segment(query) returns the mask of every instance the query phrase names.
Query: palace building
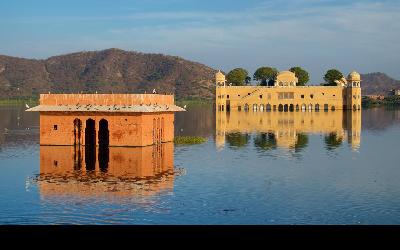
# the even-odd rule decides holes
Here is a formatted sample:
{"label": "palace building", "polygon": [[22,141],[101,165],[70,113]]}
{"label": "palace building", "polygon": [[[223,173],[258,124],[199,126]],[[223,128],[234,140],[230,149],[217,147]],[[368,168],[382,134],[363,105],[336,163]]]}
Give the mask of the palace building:
{"label": "palace building", "polygon": [[98,157],[97,159],[93,158],[91,154],[79,147],[63,146],[40,146],[40,177],[36,180],[41,198],[45,200],[62,196],[72,198],[101,196],[119,203],[121,197],[130,198],[134,200],[139,196],[152,196],[161,193],[173,191],[175,174],[174,165],[174,142],[165,143],[143,147],[108,147],[104,151],[100,147],[96,149]]}
{"label": "palace building", "polygon": [[354,71],[349,74],[347,78],[336,81],[337,86],[297,86],[298,80],[294,73],[287,71],[280,72],[277,76],[273,86],[231,86],[226,80],[224,74],[219,71],[215,74],[216,88],[216,107],[217,111],[228,112],[232,110],[237,111],[278,111],[282,112],[305,111],[321,111],[348,110],[361,110],[361,90],[360,85],[361,79],[360,74]]}
{"label": "palace building", "polygon": [[40,94],[40,105],[26,110],[40,112],[40,145],[60,145],[109,146],[145,146],[174,141],[174,112],[185,111],[185,110],[175,105],[173,95],[146,94]]}
{"label": "palace building", "polygon": [[344,141],[347,137],[347,141],[353,150],[359,150],[361,142],[361,110],[356,111],[338,112],[216,112],[216,137],[215,141],[218,149],[222,149],[228,141],[236,136],[244,136],[252,134],[256,134],[261,135],[262,139],[269,141],[270,146],[274,146],[285,149],[292,149],[296,147],[304,134],[321,134],[333,136],[339,141]]}

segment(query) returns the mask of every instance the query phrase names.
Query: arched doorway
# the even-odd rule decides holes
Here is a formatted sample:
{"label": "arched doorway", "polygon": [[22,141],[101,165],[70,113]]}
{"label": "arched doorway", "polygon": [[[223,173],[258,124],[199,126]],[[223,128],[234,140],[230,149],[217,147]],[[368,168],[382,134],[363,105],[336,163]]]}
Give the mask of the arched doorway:
{"label": "arched doorway", "polygon": [[297,103],[296,107],[296,111],[299,111],[299,105]]}
{"label": "arched doorway", "polygon": [[153,144],[156,144],[156,131],[157,133],[156,128],[156,120],[157,119],[153,118],[153,127],[152,134]]}
{"label": "arched doorway", "polygon": [[288,104],[285,104],[284,107],[284,112],[288,112]]}
{"label": "arched doorway", "polygon": [[86,170],[90,171],[94,171],[95,169],[96,155],[96,136],[95,121],[92,119],[88,119],[87,121],[86,119],[85,136],[85,158]]}
{"label": "arched doorway", "polygon": [[95,122],[93,119],[89,119],[86,121],[85,134],[85,145],[94,145],[95,147],[96,141],[96,135]]}
{"label": "arched doorway", "polygon": [[101,119],[99,123],[98,142],[99,146],[98,157],[99,163],[99,167],[101,172],[107,172],[108,168],[109,158],[109,136],[108,121],[105,119]]}
{"label": "arched doorway", "polygon": [[249,111],[249,105],[246,103],[244,107],[244,109],[246,112]]}
{"label": "arched doorway", "polygon": [[82,127],[82,123],[80,119],[76,118],[74,121],[74,145],[81,145],[81,137]]}
{"label": "arched doorway", "polygon": [[164,128],[165,130],[164,125],[164,118],[161,118],[161,142],[165,141],[164,140]]}
{"label": "arched doorway", "polygon": [[106,172],[108,171],[109,157],[109,147],[107,146],[99,146],[98,156],[99,166],[100,171],[105,173]]}
{"label": "arched doorway", "polygon": [[105,146],[109,146],[109,136],[108,121],[104,119],[101,119],[99,123],[98,139],[98,143],[100,147]]}
{"label": "arched doorway", "polygon": [[257,104],[253,104],[253,111],[257,111]]}
{"label": "arched doorway", "polygon": [[268,104],[266,106],[266,111],[269,112],[271,111],[271,106],[272,105]]}
{"label": "arched doorway", "polygon": [[321,105],[317,104],[315,106],[315,111],[319,111],[320,110],[320,106]]}
{"label": "arched doorway", "polygon": [[310,113],[313,109],[313,105],[311,104],[309,104],[308,109]]}
{"label": "arched doorway", "polygon": [[157,134],[158,132],[157,138],[157,142],[160,143],[161,143],[161,122],[160,118],[157,118]]}
{"label": "arched doorway", "polygon": [[303,112],[306,111],[306,104],[302,104],[301,109]]}
{"label": "arched doorway", "polygon": [[283,110],[283,105],[281,104],[279,104],[278,109],[279,112],[282,112]]}
{"label": "arched doorway", "polygon": [[260,104],[259,109],[260,111],[264,111],[264,104]]}
{"label": "arched doorway", "polygon": [[291,104],[289,106],[289,111],[292,112],[294,111],[294,106],[295,105]]}
{"label": "arched doorway", "polygon": [[329,105],[328,104],[324,104],[324,110],[325,112],[329,111]]}

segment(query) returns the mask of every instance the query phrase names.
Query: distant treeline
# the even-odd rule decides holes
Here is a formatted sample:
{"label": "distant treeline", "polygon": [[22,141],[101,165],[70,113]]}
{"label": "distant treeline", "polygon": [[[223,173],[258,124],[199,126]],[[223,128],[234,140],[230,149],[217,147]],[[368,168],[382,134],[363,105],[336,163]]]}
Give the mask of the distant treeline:
{"label": "distant treeline", "polygon": [[400,107],[400,96],[388,96],[381,100],[379,99],[375,99],[365,96],[362,99],[362,107],[368,108],[369,107],[383,106],[394,107]]}

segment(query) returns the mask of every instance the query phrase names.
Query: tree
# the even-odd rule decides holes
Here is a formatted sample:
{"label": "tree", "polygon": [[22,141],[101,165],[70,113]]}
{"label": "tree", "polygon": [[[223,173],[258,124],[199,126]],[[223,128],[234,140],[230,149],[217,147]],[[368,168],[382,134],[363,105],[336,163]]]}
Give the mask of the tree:
{"label": "tree", "polygon": [[247,133],[243,134],[239,132],[237,133],[230,133],[226,135],[226,139],[230,146],[237,147],[243,147],[247,145],[249,141],[250,137],[250,135],[246,134]]}
{"label": "tree", "polygon": [[343,138],[342,138],[337,135],[338,134],[333,132],[328,135],[325,136],[324,139],[326,146],[326,147],[328,150],[332,150],[341,146],[342,142],[343,142]]}
{"label": "tree", "polygon": [[294,147],[295,148],[295,152],[299,152],[303,149],[307,147],[308,143],[309,140],[307,135],[302,133],[299,133],[297,136],[297,140]]}
{"label": "tree", "polygon": [[277,142],[274,133],[260,133],[262,134],[257,134],[257,135],[254,140],[254,144],[257,148],[265,150],[275,149],[277,145]]}
{"label": "tree", "polygon": [[251,83],[251,77],[247,76],[245,79],[245,81],[246,85],[250,85]]}
{"label": "tree", "polygon": [[325,82],[324,86],[336,86],[335,80],[340,80],[343,76],[343,75],[339,70],[335,69],[331,69],[327,71],[324,77]]}
{"label": "tree", "polygon": [[292,67],[289,71],[293,72],[298,79],[297,87],[298,86],[305,86],[306,84],[309,80],[309,73],[305,70],[300,67]]}
{"label": "tree", "polygon": [[266,67],[259,67],[255,72],[253,76],[253,79],[259,81],[259,85],[264,86],[269,86],[273,85],[275,79],[278,73],[278,71],[276,68]]}
{"label": "tree", "polygon": [[248,78],[248,73],[245,69],[241,68],[236,68],[232,70],[227,74],[227,79],[228,83],[231,83],[236,86],[241,86],[245,85],[246,81],[247,76]]}

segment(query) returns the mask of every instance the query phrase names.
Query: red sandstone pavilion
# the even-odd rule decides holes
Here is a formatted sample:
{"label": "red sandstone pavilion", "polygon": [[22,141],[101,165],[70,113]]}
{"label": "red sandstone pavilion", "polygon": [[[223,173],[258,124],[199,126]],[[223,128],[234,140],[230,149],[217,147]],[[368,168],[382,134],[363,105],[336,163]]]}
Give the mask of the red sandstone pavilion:
{"label": "red sandstone pavilion", "polygon": [[174,95],[144,94],[41,94],[38,106],[31,108],[25,111],[35,111],[40,112],[40,145],[84,145],[117,146],[146,146],[173,141],[174,137],[174,112],[185,111],[184,109],[174,105]]}

